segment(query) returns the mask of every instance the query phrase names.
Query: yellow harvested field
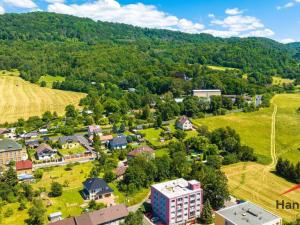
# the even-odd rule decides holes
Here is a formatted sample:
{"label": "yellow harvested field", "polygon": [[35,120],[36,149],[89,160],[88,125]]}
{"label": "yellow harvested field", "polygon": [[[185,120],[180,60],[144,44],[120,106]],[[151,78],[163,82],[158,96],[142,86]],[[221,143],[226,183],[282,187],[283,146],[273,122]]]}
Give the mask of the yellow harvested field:
{"label": "yellow harvested field", "polygon": [[295,184],[291,183],[269,171],[266,166],[256,163],[249,162],[245,163],[240,163],[223,167],[222,169],[225,173],[228,179],[229,188],[231,195],[235,196],[235,197],[253,202],[282,217],[284,220],[291,221],[296,219],[300,214],[300,210],[294,209],[276,209],[276,200],[280,201],[291,202],[299,201],[300,197],[300,191],[295,191],[281,196],[281,193],[295,186]]}
{"label": "yellow harvested field", "polygon": [[0,76],[0,123],[10,122],[14,122],[21,118],[27,119],[31,116],[41,116],[44,112],[48,110],[52,112],[56,111],[60,115],[64,114],[65,105],[72,104],[78,106],[79,100],[85,96],[85,94],[81,93],[57,90],[52,89],[48,88],[43,88],[35,84],[26,81],[16,76]]}

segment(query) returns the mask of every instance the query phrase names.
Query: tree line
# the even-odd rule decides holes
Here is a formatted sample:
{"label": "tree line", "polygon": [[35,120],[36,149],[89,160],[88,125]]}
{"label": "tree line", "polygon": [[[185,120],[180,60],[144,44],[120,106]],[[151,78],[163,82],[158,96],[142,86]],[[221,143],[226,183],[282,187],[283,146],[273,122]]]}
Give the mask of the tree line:
{"label": "tree line", "polygon": [[279,158],[277,163],[276,166],[276,174],[282,177],[295,183],[299,183],[300,181],[300,162],[294,165],[293,163],[286,159]]}

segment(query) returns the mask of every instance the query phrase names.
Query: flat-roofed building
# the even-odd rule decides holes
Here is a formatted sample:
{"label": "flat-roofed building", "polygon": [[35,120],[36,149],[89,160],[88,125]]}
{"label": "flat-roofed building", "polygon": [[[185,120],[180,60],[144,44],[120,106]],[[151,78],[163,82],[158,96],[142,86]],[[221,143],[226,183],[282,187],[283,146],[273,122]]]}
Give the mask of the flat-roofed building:
{"label": "flat-roofed building", "polygon": [[204,89],[200,90],[193,90],[193,96],[194,96],[202,98],[210,98],[212,96],[221,96],[221,90],[217,89]]}
{"label": "flat-roofed building", "polygon": [[195,180],[189,181],[182,178],[157,184],[151,186],[151,201],[153,212],[157,216],[162,220],[168,225],[186,224],[186,222],[193,221],[197,218],[200,217],[203,203],[203,192],[200,182]]}
{"label": "flat-roofed building", "polygon": [[9,139],[3,139],[1,140],[0,141],[0,165],[6,165],[11,161],[19,161],[26,160],[28,157],[25,147],[13,140]]}
{"label": "flat-roofed building", "polygon": [[282,223],[282,219],[278,216],[254,204],[250,202],[245,202],[240,204],[225,208],[215,212],[215,225],[281,225]]}

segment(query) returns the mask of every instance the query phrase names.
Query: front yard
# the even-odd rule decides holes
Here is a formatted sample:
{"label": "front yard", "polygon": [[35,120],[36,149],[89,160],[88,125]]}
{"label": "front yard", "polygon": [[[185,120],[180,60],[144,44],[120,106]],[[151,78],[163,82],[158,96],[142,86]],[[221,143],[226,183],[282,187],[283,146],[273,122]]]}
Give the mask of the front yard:
{"label": "front yard", "polygon": [[87,150],[84,147],[80,146],[78,147],[66,149],[59,149],[58,152],[63,156],[78,154],[82,154]]}

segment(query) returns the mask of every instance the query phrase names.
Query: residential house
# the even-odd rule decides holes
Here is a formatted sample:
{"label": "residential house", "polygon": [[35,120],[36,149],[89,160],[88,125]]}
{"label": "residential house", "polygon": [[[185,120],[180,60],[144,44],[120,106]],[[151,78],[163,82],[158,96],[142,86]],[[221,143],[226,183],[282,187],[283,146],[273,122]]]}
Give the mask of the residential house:
{"label": "residential house", "polygon": [[193,129],[193,125],[192,124],[188,118],[189,117],[183,116],[176,121],[176,126],[178,129],[185,130],[191,130]]}
{"label": "residential house", "polygon": [[119,166],[113,171],[116,176],[117,180],[122,180],[125,173],[128,167],[129,166],[124,165],[120,165],[122,166]]}
{"label": "residential house", "polygon": [[77,147],[82,146],[88,151],[92,151],[94,149],[89,145],[91,145],[90,143],[84,136],[80,135],[73,135],[71,136],[63,136],[58,139],[58,143],[62,146],[63,149],[68,149]]}
{"label": "residential house", "polygon": [[82,214],[79,216],[77,216],[54,222],[47,225],[118,225],[124,222],[129,213],[125,205],[123,204],[119,204],[121,205],[117,205],[95,211],[88,213]]}
{"label": "residential house", "polygon": [[9,139],[3,139],[1,140],[0,141],[0,165],[5,165],[7,164],[11,161],[17,161],[26,160],[28,157],[26,150],[22,145],[13,140]]}
{"label": "residential house", "polygon": [[226,224],[235,225],[271,225],[281,225],[282,223],[282,219],[278,216],[270,212],[265,209],[250,202],[245,202],[236,205],[225,208],[215,212],[215,225],[228,225]]}
{"label": "residential house", "polygon": [[114,138],[110,141],[109,142],[109,148],[113,150],[116,149],[124,149],[126,148],[128,143],[127,140],[126,136],[124,135],[120,135]]}
{"label": "residential house", "polygon": [[210,89],[206,90],[193,90],[193,96],[194,96],[202,98],[206,98],[208,99],[213,96],[221,96],[221,90],[217,89],[208,90]]}
{"label": "residential house", "polygon": [[110,141],[114,138],[113,137],[112,135],[102,135],[104,136],[100,136],[100,140],[102,144],[106,144],[110,142],[108,141]]}
{"label": "residential house", "polygon": [[200,217],[203,205],[203,191],[199,182],[195,180],[187,181],[181,178],[179,179],[173,180],[157,184],[151,186],[151,200],[152,208],[154,215],[160,218],[167,225],[172,225],[187,224],[187,222],[195,222],[196,218]]}
{"label": "residential house", "polygon": [[3,135],[8,133],[10,131],[6,128],[0,128],[0,135]]}
{"label": "residential house", "polygon": [[23,160],[21,161],[17,161],[16,164],[16,171],[18,175],[23,174],[32,174],[32,167],[33,169],[32,161],[30,160]]}
{"label": "residential house", "polygon": [[137,157],[139,155],[146,155],[152,158],[156,157],[155,156],[155,152],[151,147],[147,146],[143,146],[138,148],[137,148],[133,150],[127,154],[127,158],[130,159]]}
{"label": "residential house", "polygon": [[39,132],[41,135],[45,135],[48,134],[48,129],[44,128],[40,129],[39,128]]}
{"label": "residential house", "polygon": [[11,128],[7,129],[7,131],[3,133],[4,137],[5,138],[12,139],[16,139],[17,136],[15,132],[16,130],[16,128]]}
{"label": "residential house", "polygon": [[91,137],[98,136],[102,136],[102,130],[100,126],[98,125],[91,125],[89,126],[88,127],[88,136]]}
{"label": "residential house", "polygon": [[36,155],[38,160],[48,160],[52,158],[56,155],[57,151],[51,148],[48,144],[43,143],[41,144],[40,144],[36,150]]}
{"label": "residential house", "polygon": [[89,178],[83,183],[84,187],[83,192],[84,198],[88,200],[95,200],[107,198],[112,196],[113,190],[109,187],[105,181],[99,178]]}
{"label": "residential house", "polygon": [[30,140],[25,140],[25,145],[30,148],[35,148],[39,146],[39,141],[38,140],[34,140],[28,139]]}
{"label": "residential house", "polygon": [[32,132],[26,133],[21,135],[22,138],[26,139],[37,138],[38,136],[38,132],[34,131]]}

